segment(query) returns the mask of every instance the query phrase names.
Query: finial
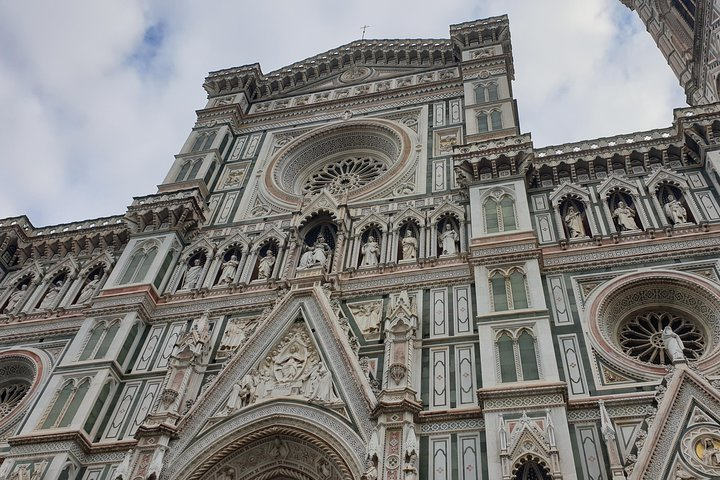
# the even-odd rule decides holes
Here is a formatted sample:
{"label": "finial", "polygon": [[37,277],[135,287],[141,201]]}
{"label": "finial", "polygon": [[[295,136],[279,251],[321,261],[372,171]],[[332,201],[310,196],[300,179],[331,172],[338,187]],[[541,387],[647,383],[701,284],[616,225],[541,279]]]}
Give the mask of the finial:
{"label": "finial", "polygon": [[364,25],[361,27],[362,31],[362,35],[361,40],[363,40],[365,39],[366,29],[370,27],[370,25]]}

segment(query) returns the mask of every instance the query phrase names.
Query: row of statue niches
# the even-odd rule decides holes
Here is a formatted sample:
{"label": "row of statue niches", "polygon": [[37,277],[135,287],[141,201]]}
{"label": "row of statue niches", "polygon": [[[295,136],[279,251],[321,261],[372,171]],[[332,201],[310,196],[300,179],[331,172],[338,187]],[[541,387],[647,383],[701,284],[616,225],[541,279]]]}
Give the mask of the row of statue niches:
{"label": "row of statue niches", "polygon": [[[300,247],[296,270],[300,272],[316,269],[330,270],[333,262],[337,235],[334,225],[325,224],[310,230],[305,237]],[[243,257],[243,248],[238,245],[230,248],[222,254],[222,259],[211,285],[220,287],[234,285],[241,282]],[[361,235],[356,262],[357,268],[370,268],[379,266],[383,258],[381,239],[383,235],[379,229],[368,229]],[[269,242],[259,247],[257,258],[249,276],[249,280],[267,280],[279,276],[278,260],[280,248],[276,242]],[[178,291],[188,291],[198,288],[204,283],[205,269],[208,264],[208,256],[203,249],[190,256],[184,266],[184,273],[178,287]],[[407,225],[400,229],[397,242],[397,259],[399,263],[416,261],[420,256],[420,229],[414,225]],[[457,225],[448,221],[439,228],[437,239],[438,244],[437,257],[448,257],[457,255],[460,250],[460,237]]]}
{"label": "row of statue niches", "polygon": [[[628,232],[641,231],[646,228],[641,221],[631,196],[621,192],[617,192],[608,199],[608,205],[612,219],[618,232]],[[586,212],[585,204],[580,199],[570,198],[560,204],[560,213],[563,220],[567,237],[573,239],[590,237],[592,233]],[[675,226],[689,225],[695,222],[690,214],[682,194],[670,191],[662,199],[663,213],[670,225]]]}
{"label": "row of statue niches", "polygon": [[[32,276],[28,276],[17,283],[9,295],[4,298],[0,297],[0,313],[7,314],[17,313],[24,311],[31,313],[37,311],[47,311],[62,306],[82,305],[87,303],[98,291],[105,277],[105,267],[99,266],[83,277],[73,280],[68,272],[63,271],[54,276],[47,283],[41,282],[36,282]],[[32,302],[32,306],[28,306],[28,302]]]}

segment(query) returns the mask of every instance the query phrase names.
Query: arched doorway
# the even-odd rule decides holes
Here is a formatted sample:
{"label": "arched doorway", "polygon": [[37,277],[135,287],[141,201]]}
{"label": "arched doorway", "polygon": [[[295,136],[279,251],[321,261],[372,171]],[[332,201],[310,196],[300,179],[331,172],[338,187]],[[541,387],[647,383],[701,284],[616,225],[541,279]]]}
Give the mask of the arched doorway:
{"label": "arched doorway", "polygon": [[275,400],[245,409],[208,429],[182,450],[170,455],[166,474],[168,479],[178,480],[359,480],[364,469],[365,447],[367,443],[347,419],[328,409],[290,400]]}

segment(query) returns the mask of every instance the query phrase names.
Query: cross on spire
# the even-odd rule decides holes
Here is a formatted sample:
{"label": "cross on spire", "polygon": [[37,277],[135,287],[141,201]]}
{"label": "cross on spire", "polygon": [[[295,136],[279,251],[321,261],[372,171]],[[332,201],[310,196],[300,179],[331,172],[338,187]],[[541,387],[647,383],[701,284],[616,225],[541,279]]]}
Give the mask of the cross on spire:
{"label": "cross on spire", "polygon": [[362,31],[362,35],[361,39],[364,40],[366,32],[366,29],[370,27],[369,25],[364,25],[361,27]]}

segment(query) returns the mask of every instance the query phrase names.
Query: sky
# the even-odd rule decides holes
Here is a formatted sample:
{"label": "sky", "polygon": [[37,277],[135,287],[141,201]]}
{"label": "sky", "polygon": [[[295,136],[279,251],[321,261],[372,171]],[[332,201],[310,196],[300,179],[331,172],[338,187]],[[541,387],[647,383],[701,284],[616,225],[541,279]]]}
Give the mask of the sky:
{"label": "sky", "polygon": [[530,132],[537,147],[670,126],[673,108],[686,106],[680,86],[636,14],[616,0],[395,0],[391,1],[275,0],[271,2],[166,0],[0,0],[0,182],[0,218],[24,215],[37,227],[123,214],[133,197],[155,193],[195,122],[195,110],[204,107],[207,95],[201,86],[207,72],[258,62],[265,73],[361,38],[361,26],[368,25],[366,38],[449,38],[449,25],[505,13],[509,14],[516,76],[513,86],[523,134]]}

